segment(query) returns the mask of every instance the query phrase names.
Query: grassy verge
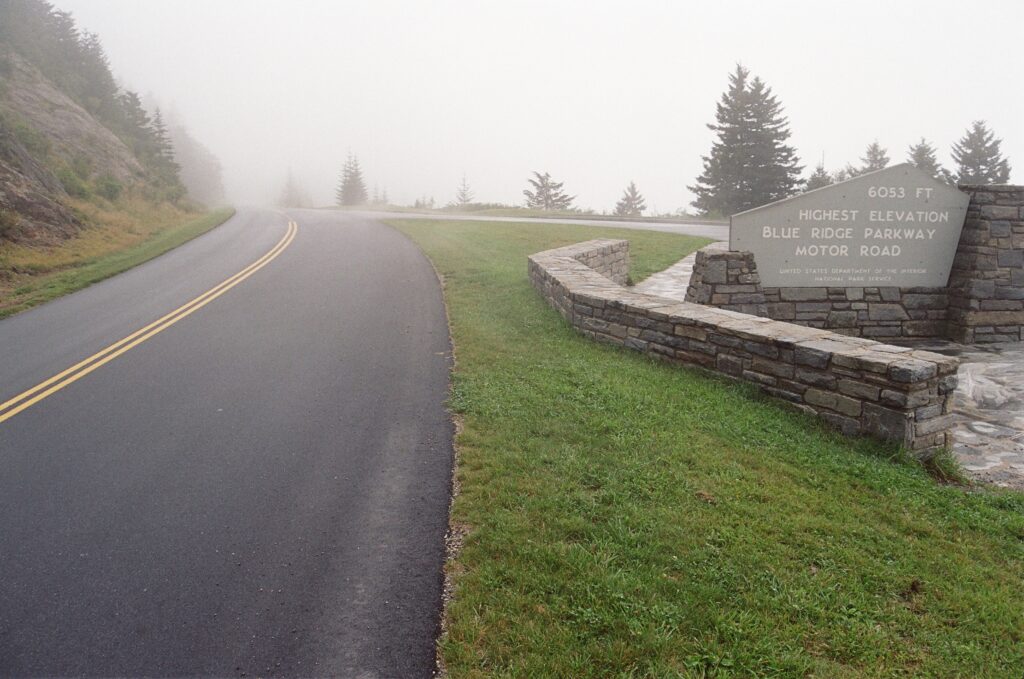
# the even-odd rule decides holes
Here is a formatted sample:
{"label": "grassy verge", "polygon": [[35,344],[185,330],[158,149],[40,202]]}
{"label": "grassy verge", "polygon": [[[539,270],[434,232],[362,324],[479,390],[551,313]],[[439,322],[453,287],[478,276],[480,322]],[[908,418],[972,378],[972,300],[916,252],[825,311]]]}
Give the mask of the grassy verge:
{"label": "grassy verge", "polygon": [[919,466],[900,459],[895,448],[871,441],[846,439],[742,386],[579,338],[534,292],[525,278],[527,253],[598,236],[630,239],[637,281],[699,245],[692,239],[663,234],[569,226],[400,220],[393,223],[423,247],[445,279],[457,360],[451,405],[462,418],[457,475],[462,490],[453,507],[453,522],[469,530],[461,552],[448,567],[456,586],[441,652],[451,676],[864,677],[899,676],[1018,677],[1024,664],[1024,496],[1010,492],[974,491],[938,484]]}
{"label": "grassy verge", "polygon": [[218,226],[234,214],[234,209],[226,208],[199,215],[166,205],[156,207],[142,203],[131,204],[116,211],[102,209],[84,202],[76,207],[84,212],[92,226],[84,230],[79,236],[53,247],[30,247],[7,244],[0,245],[0,319],[85,287],[156,257]]}

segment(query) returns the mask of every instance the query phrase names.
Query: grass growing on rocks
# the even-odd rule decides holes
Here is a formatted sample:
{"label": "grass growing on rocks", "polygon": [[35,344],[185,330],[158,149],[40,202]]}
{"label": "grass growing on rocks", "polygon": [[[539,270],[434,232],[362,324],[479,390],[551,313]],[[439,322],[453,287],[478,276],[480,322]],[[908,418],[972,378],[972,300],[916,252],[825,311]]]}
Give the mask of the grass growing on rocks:
{"label": "grass growing on rocks", "polygon": [[233,208],[223,208],[202,214],[183,210],[167,204],[155,206],[140,201],[128,202],[119,209],[106,210],[83,201],[76,205],[89,219],[92,224],[75,237],[54,246],[44,247],[0,243],[0,319],[80,289],[126,270],[160,255],[220,225],[234,214]]}
{"label": "grass growing on rocks", "polygon": [[457,475],[462,490],[453,507],[453,522],[469,530],[460,554],[448,567],[456,587],[440,652],[451,676],[866,677],[895,676],[1018,677],[1024,664],[1024,495],[940,485],[889,445],[840,437],[810,418],[787,411],[749,388],[578,337],[531,289],[526,276],[526,254],[595,237],[629,238],[637,281],[700,245],[697,240],[664,234],[557,225],[407,221],[393,222],[423,247],[445,279],[457,362],[450,405],[462,418]]}

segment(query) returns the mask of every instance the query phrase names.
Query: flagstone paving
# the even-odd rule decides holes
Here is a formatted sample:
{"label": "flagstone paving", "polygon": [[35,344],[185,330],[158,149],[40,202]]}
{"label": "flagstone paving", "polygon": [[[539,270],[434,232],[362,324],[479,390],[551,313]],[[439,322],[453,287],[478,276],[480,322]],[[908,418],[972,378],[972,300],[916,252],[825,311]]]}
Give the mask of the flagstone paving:
{"label": "flagstone paving", "polygon": [[[653,274],[632,288],[637,292],[685,301],[686,293],[692,273],[696,255],[696,251],[662,272]],[[728,249],[728,242],[715,242],[706,247],[712,248]]]}

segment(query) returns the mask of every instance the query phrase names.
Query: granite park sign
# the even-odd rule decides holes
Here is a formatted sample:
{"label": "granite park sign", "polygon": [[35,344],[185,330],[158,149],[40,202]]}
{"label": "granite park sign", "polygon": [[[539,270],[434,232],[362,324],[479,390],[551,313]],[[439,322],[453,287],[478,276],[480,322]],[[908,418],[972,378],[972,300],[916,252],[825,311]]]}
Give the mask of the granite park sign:
{"label": "granite park sign", "polygon": [[900,164],[731,216],[730,250],[753,252],[761,284],[767,287],[944,287],[947,283],[969,203],[969,196],[909,164]]}

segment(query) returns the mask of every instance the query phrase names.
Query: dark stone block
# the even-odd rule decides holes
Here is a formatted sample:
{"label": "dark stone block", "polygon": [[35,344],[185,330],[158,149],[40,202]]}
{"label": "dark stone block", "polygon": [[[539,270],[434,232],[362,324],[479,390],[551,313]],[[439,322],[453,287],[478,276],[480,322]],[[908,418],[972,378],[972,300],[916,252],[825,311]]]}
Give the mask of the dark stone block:
{"label": "dark stone block", "polygon": [[847,436],[853,436],[861,433],[861,426],[859,420],[828,412],[823,412],[818,415],[831,425],[836,428],[842,433]]}
{"label": "dark stone block", "polygon": [[944,294],[905,294],[902,300],[903,306],[907,309],[931,309],[944,308],[948,303],[948,296]]}
{"label": "dark stone block", "polygon": [[767,303],[767,311],[768,317],[780,320],[792,320],[796,318],[795,304],[788,302],[782,302],[780,303]]}
{"label": "dark stone block", "polygon": [[888,375],[893,381],[907,384],[921,382],[937,375],[937,369],[934,363],[910,359],[900,363],[889,366],[888,371]]}
{"label": "dark stone block", "polygon": [[754,357],[752,363],[752,369],[758,372],[773,375],[777,377],[790,378],[794,378],[794,368],[792,365],[777,361],[772,361],[759,357]]}
{"label": "dark stone block", "polygon": [[831,328],[844,327],[854,327],[857,323],[857,311],[833,311],[828,314],[827,321],[827,327]]}
{"label": "dark stone block", "polygon": [[765,344],[749,341],[744,341],[742,345],[742,349],[752,354],[774,359],[778,358],[779,352],[776,346],[769,344]]}
{"label": "dark stone block", "polygon": [[868,315],[868,319],[876,321],[896,321],[909,320],[909,317],[904,309],[898,304],[873,303],[869,304]]}
{"label": "dark stone block", "polygon": [[1018,268],[1024,268],[1024,250],[1002,250],[998,252],[997,260],[999,267]]}
{"label": "dark stone block", "polygon": [[990,233],[992,237],[1009,237],[1011,234],[1010,222],[1006,221],[994,221],[990,223]]}
{"label": "dark stone block", "polygon": [[1013,299],[981,300],[981,311],[1011,311],[1024,309],[1024,298],[1020,299]]}
{"label": "dark stone block", "polygon": [[647,350],[648,342],[631,337],[624,340],[624,346],[631,349],[643,352]]}
{"label": "dark stone block", "polygon": [[827,301],[828,297],[827,288],[821,287],[810,287],[790,288],[784,287],[780,289],[780,296],[783,301]]}
{"label": "dark stone block", "polygon": [[721,352],[716,358],[716,366],[719,371],[734,376],[738,377],[742,375],[744,367],[744,361],[740,358],[729,355]]}
{"label": "dark stone block", "polygon": [[733,348],[739,347],[743,341],[736,337],[722,334],[709,332],[706,339],[710,342],[717,345]]}
{"label": "dark stone block", "polygon": [[866,431],[886,440],[894,441],[900,443],[908,443],[912,437],[912,429],[913,425],[911,421],[912,413],[887,408],[866,402],[863,406],[863,426]]}
{"label": "dark stone block", "polygon": [[727,263],[722,260],[714,260],[706,262],[702,274],[702,279],[704,283],[719,284],[725,284],[727,281]]}
{"label": "dark stone block", "polygon": [[771,376],[762,374],[748,370],[744,370],[742,374],[743,379],[765,386],[775,386],[777,379]]}
{"label": "dark stone block", "polygon": [[805,384],[830,390],[835,388],[838,379],[832,374],[823,371],[821,372],[798,368],[794,378]]}
{"label": "dark stone block", "polygon": [[794,362],[799,365],[805,365],[814,368],[826,368],[830,360],[830,353],[815,349],[797,346],[794,350]]}
{"label": "dark stone block", "polygon": [[995,299],[1012,300],[1024,300],[1024,287],[1018,287],[1010,285],[1012,286],[998,286],[995,290]]}
{"label": "dark stone block", "polygon": [[910,337],[941,337],[945,335],[945,323],[941,321],[920,320],[918,321],[910,321],[903,324],[903,335]]}

